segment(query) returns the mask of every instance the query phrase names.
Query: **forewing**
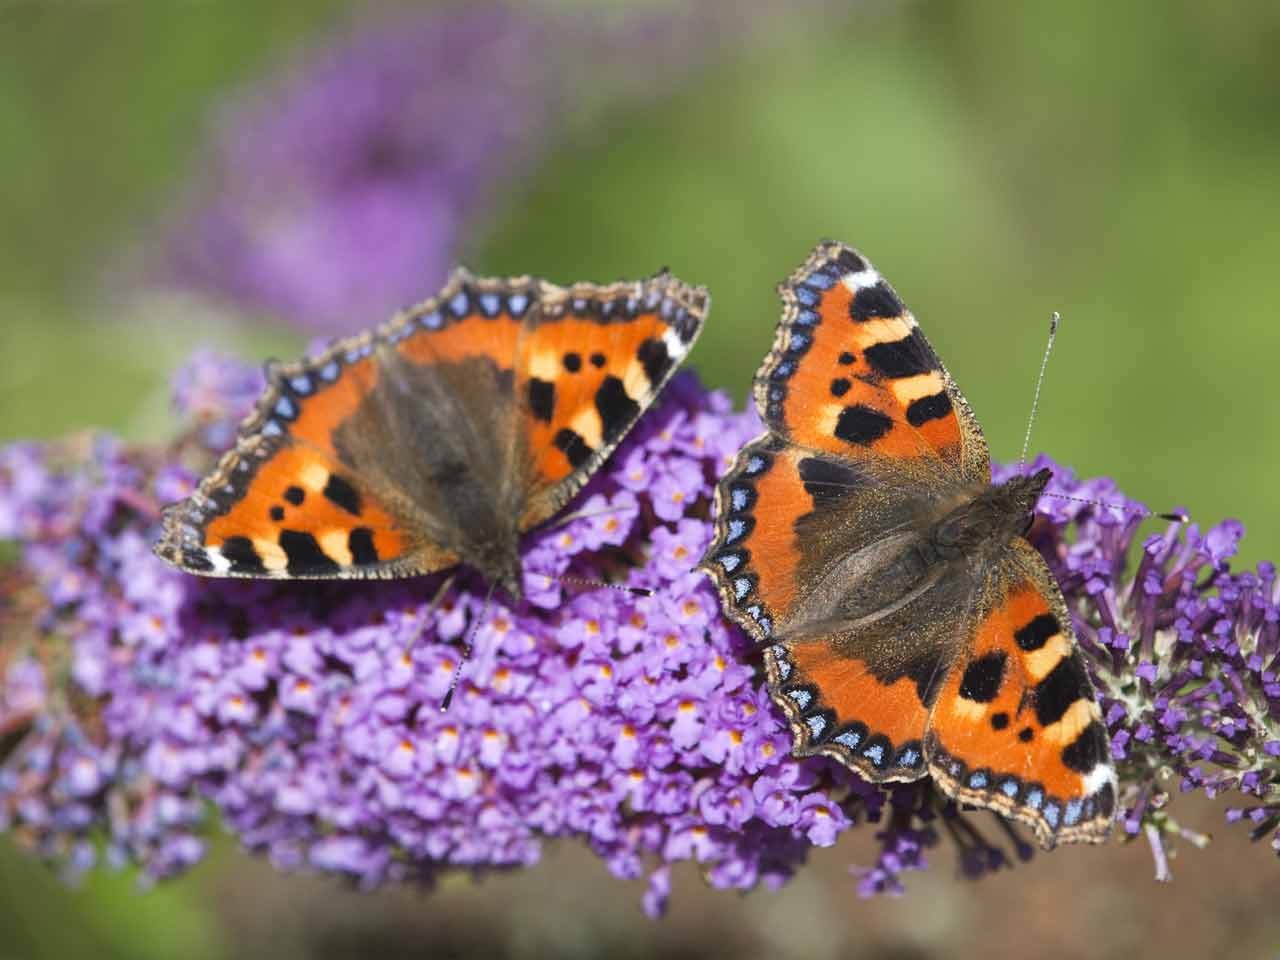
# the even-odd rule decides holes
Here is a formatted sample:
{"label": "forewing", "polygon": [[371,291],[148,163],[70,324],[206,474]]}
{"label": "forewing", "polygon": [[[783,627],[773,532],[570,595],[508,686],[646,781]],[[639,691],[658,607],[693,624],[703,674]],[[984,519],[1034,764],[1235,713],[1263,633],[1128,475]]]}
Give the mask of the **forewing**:
{"label": "forewing", "polygon": [[799,447],[770,432],[746,445],[717,487],[715,502],[716,535],[700,566],[711,575],[720,594],[723,608],[758,642],[784,636],[814,620],[830,620],[832,603],[861,568],[848,558],[866,557],[885,539],[918,528],[934,490],[920,486],[913,474],[898,471],[892,463],[853,460]]}
{"label": "forewing", "polygon": [[268,387],[241,429],[235,446],[189,500],[169,507],[157,554],[191,572],[212,575],[321,578],[410,576],[448,567],[468,556],[475,530],[492,531],[503,497],[516,498],[510,478],[514,447],[514,364],[520,329],[538,294],[534,280],[482,280],[458,269],[439,295],[403,312],[375,330],[339,341],[317,358],[270,367]]}
{"label": "forewing", "polygon": [[579,284],[566,288],[541,283],[538,310],[528,319],[519,341],[515,385],[519,405],[518,438],[525,454],[519,474],[529,495],[520,521],[525,530],[555,513],[579,490],[653,401],[695,342],[710,303],[706,292],[663,272],[647,280],[606,285]]}
{"label": "forewing", "polygon": [[236,444],[189,498],[164,508],[162,536],[155,548],[158,555],[188,572],[202,575],[283,578],[400,577],[449,565],[457,559],[423,540],[392,492],[375,488],[357,463],[344,462],[332,442],[333,430],[355,411],[378,373],[368,355],[357,348],[347,353],[332,350],[314,362],[278,366],[269,371],[269,383],[253,412],[241,427]]}
{"label": "forewing", "polygon": [[990,469],[985,443],[970,409],[896,294],[863,257],[839,243],[821,243],[780,289],[784,305],[773,348],[756,375],[755,397],[768,431],[743,449],[716,489],[716,535],[703,565],[716,580],[726,611],[757,639],[763,641],[802,615],[813,594],[832,590],[831,575],[838,561],[904,529],[921,529],[944,508],[990,483]]}
{"label": "forewing", "polygon": [[1108,735],[1061,591],[1040,555],[1025,541],[1017,538],[1001,561],[988,573],[975,599],[973,628],[968,631],[964,651],[934,703],[925,744],[930,773],[946,792],[960,801],[986,807],[1033,827],[1042,845],[1079,841],[1100,842],[1108,837],[1116,806],[1116,773],[1111,765]]}
{"label": "forewing", "polygon": [[865,258],[844,244],[824,241],[813,250],[804,265],[779,287],[784,306],[773,349],[757,374],[754,387],[756,405],[773,433],[801,446],[856,460],[889,459],[906,469],[943,477],[957,484],[987,483],[990,479],[989,457],[981,431],[969,406],[898,295]]}

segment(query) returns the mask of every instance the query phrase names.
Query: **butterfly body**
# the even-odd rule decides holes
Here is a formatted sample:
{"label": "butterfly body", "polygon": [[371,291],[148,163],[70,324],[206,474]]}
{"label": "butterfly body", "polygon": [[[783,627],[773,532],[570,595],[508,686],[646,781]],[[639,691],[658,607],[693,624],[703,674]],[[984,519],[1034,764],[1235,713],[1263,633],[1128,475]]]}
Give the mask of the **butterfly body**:
{"label": "butterfly body", "polygon": [[871,623],[939,585],[966,582],[976,585],[1013,536],[1021,535],[1030,526],[1035,500],[1051,476],[1047,469],[1032,476],[1015,478],[1004,484],[990,484],[985,489],[960,491],[933,504],[924,505],[918,517],[906,527],[836,561],[785,621],[774,626],[772,640],[813,632],[815,627],[833,623]]}
{"label": "butterfly body", "polygon": [[1036,501],[1050,479],[1048,470],[993,485],[984,438],[971,410],[903,303],[863,256],[840,244],[824,243],[781,288],[785,307],[773,349],[757,374],[754,394],[767,431],[745,447],[717,489],[716,537],[702,564],[716,583],[726,611],[761,645],[771,695],[789,719],[797,755],[828,755],[875,782],[912,781],[930,775],[952,797],[999,811],[1032,826],[1043,844],[1106,837],[1116,802],[1107,736],[1060,589],[1039,554],[1026,539]]}
{"label": "butterfly body", "polygon": [[464,563],[517,599],[521,596],[520,536],[555,514],[577,493],[657,395],[697,338],[709,302],[705,292],[664,273],[644,281],[562,287],[528,277],[485,279],[457,270],[441,293],[368,332],[339,341],[316,358],[268,367],[268,385],[234,445],[188,499],[166,508],[156,554],[189,572],[203,575],[307,579],[411,577]]}

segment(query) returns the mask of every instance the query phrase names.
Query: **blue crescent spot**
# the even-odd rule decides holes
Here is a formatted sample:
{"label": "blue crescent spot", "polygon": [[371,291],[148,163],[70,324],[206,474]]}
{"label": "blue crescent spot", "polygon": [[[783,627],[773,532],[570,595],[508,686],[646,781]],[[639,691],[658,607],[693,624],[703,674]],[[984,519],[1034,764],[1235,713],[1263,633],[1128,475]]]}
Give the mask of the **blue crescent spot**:
{"label": "blue crescent spot", "polygon": [[300,375],[289,379],[290,388],[296,393],[304,396],[310,393],[312,389],[312,383],[310,378],[304,375]]}
{"label": "blue crescent spot", "polygon": [[735,542],[743,536],[746,530],[746,522],[739,518],[730,518],[725,542],[731,543]]}
{"label": "blue crescent spot", "polygon": [[914,767],[918,762],[920,758],[919,752],[911,748],[907,748],[901,752],[897,761],[899,765],[910,767]]}
{"label": "blue crescent spot", "polygon": [[818,302],[819,294],[813,290],[803,286],[794,287],[796,297],[799,302],[805,306],[813,306]]}
{"label": "blue crescent spot", "polygon": [[852,750],[857,748],[861,740],[861,735],[855,731],[845,731],[834,738],[836,742]]}
{"label": "blue crescent spot", "polygon": [[739,577],[733,582],[733,586],[736,598],[740,600],[746,596],[750,590],[751,584],[750,580],[745,577]]}
{"label": "blue crescent spot", "polygon": [[515,316],[521,315],[526,309],[530,299],[524,294],[513,294],[508,299],[508,304],[510,312]]}
{"label": "blue crescent spot", "polygon": [[818,324],[819,316],[815,311],[806,309],[798,312],[794,322],[795,325],[804,326],[812,326]]}
{"label": "blue crescent spot", "polygon": [[764,469],[765,463],[764,458],[754,454],[748,461],[743,471],[749,475],[753,475],[758,473]]}
{"label": "blue crescent spot", "polygon": [[438,311],[431,311],[423,316],[420,321],[425,328],[435,330],[441,328],[443,324],[443,319],[442,314]]}
{"label": "blue crescent spot", "polygon": [[273,420],[268,420],[263,426],[261,430],[262,435],[267,436],[276,436],[281,435],[283,431],[279,424]]}
{"label": "blue crescent spot", "polygon": [[780,677],[784,682],[791,674],[792,670],[792,666],[790,662],[786,657],[781,647],[774,647],[774,663]]}
{"label": "blue crescent spot", "polygon": [[335,361],[331,360],[319,369],[318,373],[320,377],[326,381],[333,382],[337,380],[340,372],[340,365]]}
{"label": "blue crescent spot", "polygon": [[806,709],[811,702],[812,696],[810,692],[803,688],[799,688],[786,691],[786,695],[802,709]]}
{"label": "blue crescent spot", "polygon": [[968,786],[975,789],[981,789],[986,787],[988,783],[988,778],[986,774],[981,772],[976,772],[969,777]]}
{"label": "blue crescent spot", "polygon": [[734,511],[740,511],[745,508],[748,501],[748,496],[745,490],[739,488],[731,489],[731,506]]}
{"label": "blue crescent spot", "polygon": [[1064,824],[1073,825],[1079,821],[1083,807],[1082,800],[1074,799],[1067,803],[1064,815]]}
{"label": "blue crescent spot", "polygon": [[822,732],[826,729],[827,721],[821,714],[806,718],[806,723],[809,728],[812,737],[817,738],[821,736]]}
{"label": "blue crescent spot", "polygon": [[1056,828],[1058,824],[1060,815],[1060,806],[1056,803],[1049,803],[1044,806],[1043,813],[1046,820],[1049,824],[1051,828]]}
{"label": "blue crescent spot", "polygon": [[480,294],[479,299],[483,312],[490,317],[495,316],[499,311],[501,303],[500,298],[497,294],[491,293]]}
{"label": "blue crescent spot", "polygon": [[281,396],[278,400],[274,408],[274,412],[278,415],[286,419],[293,419],[297,414],[297,408],[292,399],[286,396]]}
{"label": "blue crescent spot", "polygon": [[469,299],[465,291],[459,291],[450,301],[450,310],[458,317],[463,317],[468,313],[469,307]]}
{"label": "blue crescent spot", "polygon": [[799,333],[793,333],[789,347],[792,352],[796,352],[806,350],[811,343],[811,339],[807,334]]}
{"label": "blue crescent spot", "polygon": [[862,756],[871,760],[874,764],[878,766],[883,763],[884,755],[884,745],[881,743],[874,743],[869,746],[862,752]]}
{"label": "blue crescent spot", "polygon": [[1026,805],[1032,809],[1039,809],[1044,799],[1044,792],[1039,788],[1032,788],[1027,794],[1025,801]]}
{"label": "blue crescent spot", "polygon": [[766,636],[770,636],[772,629],[772,623],[770,618],[766,617],[762,617],[757,621],[762,633]]}
{"label": "blue crescent spot", "polygon": [[717,559],[726,572],[732,573],[740,564],[742,560],[741,556],[735,553],[723,553]]}
{"label": "blue crescent spot", "polygon": [[819,270],[809,275],[805,282],[811,286],[816,287],[820,290],[827,290],[834,284],[835,280],[832,276],[823,270]]}
{"label": "blue crescent spot", "polygon": [[1012,799],[1017,797],[1019,790],[1019,783],[1015,780],[1004,780],[1000,786],[1000,790],[1007,796]]}

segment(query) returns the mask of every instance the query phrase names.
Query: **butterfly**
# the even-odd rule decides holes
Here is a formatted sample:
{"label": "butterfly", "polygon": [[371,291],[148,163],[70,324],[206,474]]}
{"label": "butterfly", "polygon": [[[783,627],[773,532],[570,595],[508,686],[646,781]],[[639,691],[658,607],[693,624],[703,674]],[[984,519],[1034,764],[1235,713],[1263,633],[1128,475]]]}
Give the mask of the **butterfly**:
{"label": "butterfly", "polygon": [[639,282],[561,287],[531,277],[479,278],[458,268],[440,293],[373,330],[337,342],[315,358],[267,367],[268,384],[231,448],[188,499],[165,508],[156,554],[187,572],[209,576],[328,579],[409,577],[467,564],[518,601],[522,595],[519,536],[559,512],[589,479],[657,395],[697,338],[709,305],[707,293],[664,272]]}
{"label": "butterfly", "polygon": [[767,430],[743,448],[717,487],[715,537],[701,565],[712,576],[726,613],[762,646],[768,688],[790,724],[796,756],[830,756],[873,782],[913,782],[928,775],[955,801],[990,809],[1032,827],[1041,845],[1106,839],[1115,813],[1117,787],[1107,732],[1061,590],[1039,552],[1026,540],[1036,502],[1051,477],[1048,469],[993,485],[987,445],[973,412],[897,294],[866,259],[846,245],[824,241],[779,289],[784,305],[774,344],[754,380],[754,398]]}

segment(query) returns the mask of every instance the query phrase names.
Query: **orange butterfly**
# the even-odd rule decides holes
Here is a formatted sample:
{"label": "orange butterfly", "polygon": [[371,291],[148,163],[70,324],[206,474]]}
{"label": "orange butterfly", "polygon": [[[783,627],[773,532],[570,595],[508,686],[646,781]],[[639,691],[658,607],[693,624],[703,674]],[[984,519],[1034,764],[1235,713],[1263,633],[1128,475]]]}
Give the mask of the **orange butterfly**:
{"label": "orange butterfly", "polygon": [[1024,539],[1049,470],[992,485],[987,445],[971,409],[895,291],[861,255],[840,243],[822,243],[779,290],[785,305],[773,349],[757,373],[753,395],[768,430],[742,450],[716,490],[716,537],[701,566],[714,578],[726,612],[762,645],[771,696],[789,718],[796,755],[829,755],[874,782],[914,781],[929,775],[953,799],[989,808],[1033,827],[1041,843],[1105,840],[1116,808],[1116,784],[1107,733],[1061,591],[1040,554]]}
{"label": "orange butterfly", "polygon": [[310,578],[406,577],[467,563],[518,600],[521,595],[519,536],[558,512],[583,486],[655,397],[694,343],[708,308],[708,294],[663,272],[646,281],[602,285],[579,283],[566,288],[528,277],[484,280],[459,269],[438,296],[404,312],[377,329],[338,342],[316,358],[269,368],[269,383],[233,448],[187,500],[167,507],[156,554],[188,572],[211,576]]}

